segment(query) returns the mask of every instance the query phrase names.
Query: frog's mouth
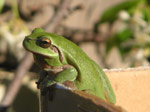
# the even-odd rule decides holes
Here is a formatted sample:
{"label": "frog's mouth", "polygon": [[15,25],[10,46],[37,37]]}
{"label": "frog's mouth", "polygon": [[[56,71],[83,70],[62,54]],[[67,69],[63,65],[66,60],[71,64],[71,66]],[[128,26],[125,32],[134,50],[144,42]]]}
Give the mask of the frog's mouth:
{"label": "frog's mouth", "polygon": [[27,50],[32,53],[34,53],[32,54],[39,57],[48,58],[46,59],[51,59],[53,57],[49,56],[36,52]]}

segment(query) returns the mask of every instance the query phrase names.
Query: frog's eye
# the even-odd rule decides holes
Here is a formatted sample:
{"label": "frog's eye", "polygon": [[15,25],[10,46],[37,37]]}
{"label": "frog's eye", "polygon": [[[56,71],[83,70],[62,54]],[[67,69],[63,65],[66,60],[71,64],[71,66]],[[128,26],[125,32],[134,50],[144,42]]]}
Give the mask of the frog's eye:
{"label": "frog's eye", "polygon": [[39,40],[37,40],[37,42],[39,45],[40,46],[44,48],[47,48],[51,46],[51,40],[47,38],[43,38]]}

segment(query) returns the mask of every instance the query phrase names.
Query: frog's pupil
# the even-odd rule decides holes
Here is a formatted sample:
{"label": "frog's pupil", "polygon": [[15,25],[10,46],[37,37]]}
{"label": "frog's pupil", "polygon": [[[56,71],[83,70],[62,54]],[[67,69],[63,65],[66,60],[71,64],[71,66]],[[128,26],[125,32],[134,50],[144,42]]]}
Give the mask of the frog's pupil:
{"label": "frog's pupil", "polygon": [[49,42],[44,40],[44,41],[41,42],[44,44],[49,44]]}

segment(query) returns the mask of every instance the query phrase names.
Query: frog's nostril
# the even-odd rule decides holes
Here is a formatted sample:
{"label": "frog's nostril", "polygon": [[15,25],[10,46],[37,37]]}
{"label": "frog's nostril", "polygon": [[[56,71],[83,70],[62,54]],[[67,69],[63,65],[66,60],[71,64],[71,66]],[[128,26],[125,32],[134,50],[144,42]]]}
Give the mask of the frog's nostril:
{"label": "frog's nostril", "polygon": [[27,37],[24,39],[29,40],[37,40],[34,38]]}

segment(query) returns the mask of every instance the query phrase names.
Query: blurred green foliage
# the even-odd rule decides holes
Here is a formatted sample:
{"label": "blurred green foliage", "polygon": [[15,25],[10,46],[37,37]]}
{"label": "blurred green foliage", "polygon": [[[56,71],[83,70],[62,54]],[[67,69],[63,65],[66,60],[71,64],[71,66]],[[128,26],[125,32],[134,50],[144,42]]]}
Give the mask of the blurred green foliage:
{"label": "blurred green foliage", "polygon": [[126,1],[115,6],[106,10],[103,14],[99,22],[99,24],[105,22],[113,22],[117,19],[118,15],[118,14],[121,10],[125,10],[129,12],[130,14],[130,12],[133,8],[137,6],[137,4],[141,1],[139,0],[133,0],[129,1]]}
{"label": "blurred green foliage", "polygon": [[[102,23],[103,24],[106,23],[110,25],[110,31],[109,38],[106,43],[106,53],[110,53],[109,52],[113,47],[117,47],[123,59],[125,58],[125,56],[134,50],[135,51],[137,52],[142,49],[143,51],[142,58],[149,58],[150,56],[150,1],[148,0],[129,0],[116,5],[108,9],[102,14],[101,18],[98,23],[97,26],[100,27]],[[136,56],[136,52],[134,56],[135,58]]]}
{"label": "blurred green foliage", "polygon": [[122,46],[122,43],[129,40],[131,38],[133,38],[133,33],[129,28],[125,28],[127,29],[123,29],[122,31],[117,32],[113,35],[112,36],[107,42],[107,47],[106,52],[109,52],[113,46],[117,46],[117,47],[120,51],[120,52],[122,56],[125,52],[126,53],[130,51],[132,47],[130,46],[125,46],[127,47]]}
{"label": "blurred green foliage", "polygon": [[[24,55],[25,53],[25,51],[22,46],[22,41],[27,34],[29,34],[29,30],[27,26],[26,25],[25,21],[22,20],[19,14],[18,4],[17,0],[10,0],[10,6],[7,6],[7,2],[6,4],[5,0],[0,0],[0,12],[1,10],[0,18],[4,18],[6,19],[1,19],[0,24],[0,67],[3,67],[7,69],[13,69],[17,67],[17,65]],[[9,17],[5,16],[7,15],[11,15]],[[3,9],[2,11],[2,7],[4,7]],[[9,11],[6,10],[10,9],[9,10]],[[9,14],[6,14],[7,13]]]}
{"label": "blurred green foliage", "polygon": [[5,0],[0,0],[0,14],[2,10],[5,2]]}

